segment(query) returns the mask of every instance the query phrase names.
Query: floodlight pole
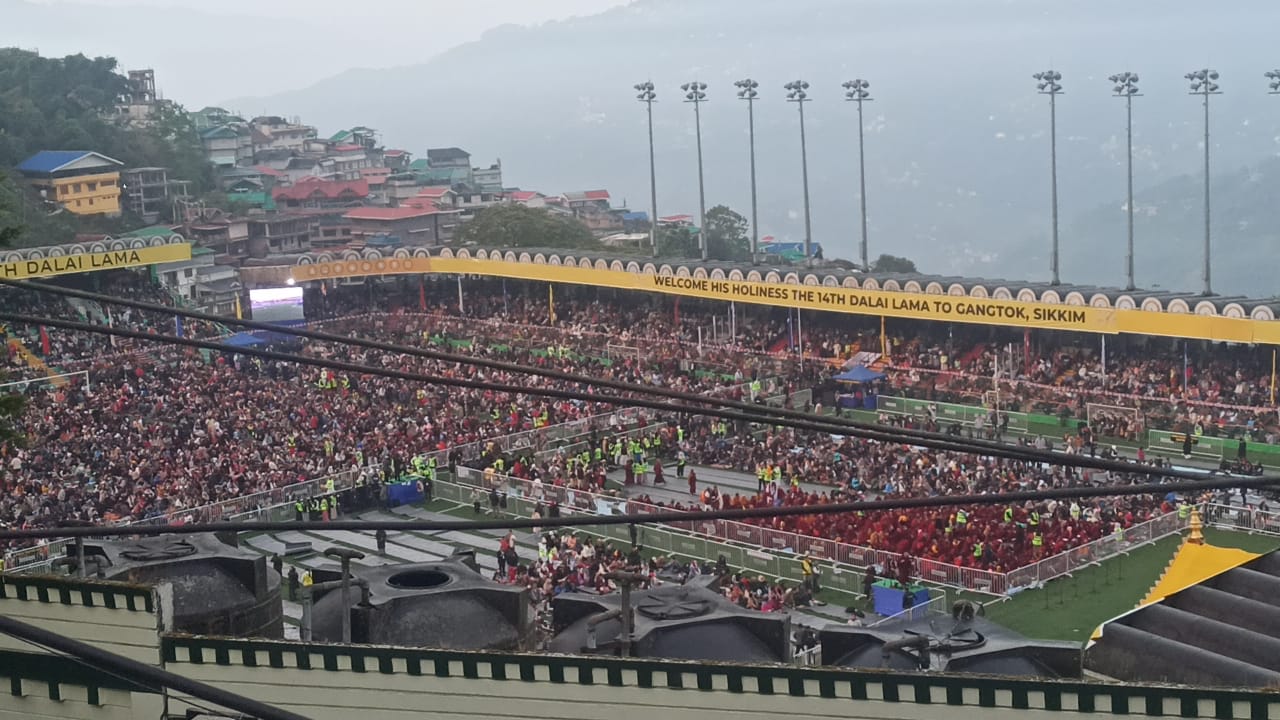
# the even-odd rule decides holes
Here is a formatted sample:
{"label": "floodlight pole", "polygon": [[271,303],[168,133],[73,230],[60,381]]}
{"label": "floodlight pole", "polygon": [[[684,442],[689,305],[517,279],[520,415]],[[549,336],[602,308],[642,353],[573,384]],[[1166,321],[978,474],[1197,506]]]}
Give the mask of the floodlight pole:
{"label": "floodlight pole", "polygon": [[860,257],[863,272],[870,272],[868,245],[868,229],[865,172],[865,156],[863,102],[872,101],[868,91],[870,83],[861,79],[856,79],[842,84],[846,91],[846,100],[856,102],[858,109],[858,130],[861,230]]}
{"label": "floodlight pole", "polygon": [[754,101],[758,96],[758,82],[749,78],[734,83],[740,89],[738,97],[747,101],[748,113],[751,202],[751,222],[752,226],[751,249],[751,259],[754,264],[758,262],[758,230],[756,164],[754,134]]}
{"label": "floodlight pole", "polygon": [[1190,94],[1203,96],[1204,122],[1204,241],[1202,278],[1203,276],[1203,296],[1212,296],[1211,277],[1211,225],[1210,182],[1210,116],[1209,111],[1211,95],[1222,94],[1216,82],[1219,76],[1217,71],[1206,68],[1186,74],[1185,78],[1190,81]]}
{"label": "floodlight pole", "polygon": [[681,86],[682,90],[686,91],[686,101],[694,105],[695,119],[696,146],[698,171],[699,205],[700,212],[699,229],[698,235],[701,259],[705,262],[708,258],[708,245],[706,235],[706,212],[700,114],[700,104],[706,100],[705,90],[707,85],[698,81],[694,81]]}
{"label": "floodlight pole", "polygon": [[803,245],[806,265],[812,265],[812,253],[811,248],[812,238],[809,189],[807,167],[807,154],[805,124],[803,107],[808,100],[807,96],[808,82],[801,80],[796,80],[783,86],[788,90],[787,101],[797,103],[799,111],[802,171],[802,186],[804,206],[804,216],[805,232]]}
{"label": "floodlight pole", "polygon": [[1051,254],[1051,284],[1055,286],[1060,284],[1059,258],[1059,237],[1058,196],[1056,162],[1056,96],[1062,92],[1062,87],[1059,83],[1062,75],[1053,69],[1032,75],[1038,82],[1038,93],[1050,96],[1051,142],[1051,223],[1052,227]]}
{"label": "floodlight pole", "polygon": [[1134,247],[1134,221],[1133,162],[1132,103],[1132,98],[1140,96],[1137,84],[1140,77],[1135,73],[1126,72],[1111,76],[1109,80],[1113,82],[1115,95],[1126,100],[1127,177],[1127,241],[1126,264],[1126,290],[1135,290]]}
{"label": "floodlight pole", "polygon": [[650,80],[633,86],[638,92],[637,99],[646,104],[647,108],[650,176],[651,212],[649,236],[652,256],[657,257],[659,252],[656,243],[656,229],[658,221],[658,214],[656,196],[656,171],[652,106],[656,99],[654,85]]}

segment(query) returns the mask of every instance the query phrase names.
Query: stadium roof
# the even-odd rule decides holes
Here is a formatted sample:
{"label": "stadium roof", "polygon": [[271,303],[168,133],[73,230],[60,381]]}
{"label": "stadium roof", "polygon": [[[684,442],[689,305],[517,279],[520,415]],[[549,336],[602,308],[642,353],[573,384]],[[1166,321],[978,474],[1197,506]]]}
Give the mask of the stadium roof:
{"label": "stadium roof", "polygon": [[1276,687],[1280,680],[1280,553],[1272,553],[1233,567],[1105,624],[1096,640],[1086,649],[1086,669],[1122,681],[1157,681],[1199,685],[1241,687]]}

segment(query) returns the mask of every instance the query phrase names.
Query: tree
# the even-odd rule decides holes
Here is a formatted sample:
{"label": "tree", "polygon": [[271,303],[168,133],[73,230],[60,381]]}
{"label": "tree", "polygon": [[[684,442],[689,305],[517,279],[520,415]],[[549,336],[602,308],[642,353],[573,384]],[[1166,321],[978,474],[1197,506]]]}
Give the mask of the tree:
{"label": "tree", "polygon": [[459,229],[456,236],[457,241],[463,243],[474,243],[487,246],[515,248],[519,247],[561,249],[599,249],[599,244],[586,226],[574,218],[556,214],[544,209],[515,204],[502,204],[480,209],[473,219],[463,224]]}
{"label": "tree", "polygon": [[[708,245],[708,260],[746,261],[751,259],[747,219],[722,204],[707,210],[705,234]],[[696,228],[669,226],[659,226],[657,234],[658,254],[665,257],[688,258],[701,258]]]}
{"label": "tree", "polygon": [[[17,424],[25,406],[23,395],[0,390],[0,445],[18,442],[23,438]],[[0,247],[7,247],[23,233],[17,222],[12,210],[13,206],[6,176],[0,175]],[[0,370],[0,382],[4,377],[4,373]]]}
{"label": "tree", "polygon": [[881,254],[877,259],[872,262],[871,270],[875,272],[914,273],[918,272],[915,264],[912,260],[902,257],[895,256],[887,254]]}
{"label": "tree", "polygon": [[748,235],[748,221],[743,216],[724,205],[718,205],[707,211],[704,232],[707,237],[708,259],[727,261],[750,261],[750,241]]}

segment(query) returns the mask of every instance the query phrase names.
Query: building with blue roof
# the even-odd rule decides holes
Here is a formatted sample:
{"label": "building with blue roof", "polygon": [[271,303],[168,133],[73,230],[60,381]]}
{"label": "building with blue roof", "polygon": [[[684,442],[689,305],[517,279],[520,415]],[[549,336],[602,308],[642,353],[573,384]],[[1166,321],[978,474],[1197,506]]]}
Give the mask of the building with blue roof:
{"label": "building with blue roof", "polygon": [[72,213],[83,215],[120,215],[121,187],[119,169],[124,163],[93,151],[61,151],[47,150],[36,153],[16,167],[32,185],[39,189],[47,202],[54,203]]}

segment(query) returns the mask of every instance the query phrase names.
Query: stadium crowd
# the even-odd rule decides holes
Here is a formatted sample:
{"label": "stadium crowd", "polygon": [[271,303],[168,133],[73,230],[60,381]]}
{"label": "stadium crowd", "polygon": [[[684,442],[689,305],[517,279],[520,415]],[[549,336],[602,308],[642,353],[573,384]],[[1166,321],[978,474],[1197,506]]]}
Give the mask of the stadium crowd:
{"label": "stadium crowd", "polygon": [[[76,382],[31,394],[23,429],[34,442],[0,448],[0,522],[15,526],[50,525],[64,520],[121,521],[181,515],[195,506],[254,495],[355,467],[375,465],[389,478],[406,471],[418,454],[484,444],[510,433],[612,412],[608,405],[421,385],[370,376],[354,377],[236,355],[134,347],[120,355],[106,338],[13,327],[15,337],[35,342],[48,364],[88,369],[93,389]],[[733,319],[733,344],[698,342],[715,311],[695,304],[676,313],[663,301],[643,304],[581,291],[550,303],[539,294],[496,292],[494,283],[476,283],[463,309],[451,287],[397,296],[356,289],[335,289],[322,301],[333,316],[351,316],[379,309],[381,314],[324,321],[333,332],[558,368],[572,372],[743,399],[754,394],[751,381],[777,375],[785,392],[810,387],[820,379],[823,365],[782,359],[800,336],[799,322],[779,321],[778,311],[745,309]],[[617,453],[611,436],[594,438],[586,459],[558,453],[552,460],[506,458],[510,472],[553,487],[601,490],[609,466],[621,465],[634,483],[663,478],[663,462],[719,465],[751,472],[778,472],[752,497],[721,496],[717,502],[750,506],[823,502],[861,493],[923,495],[1059,486],[1094,479],[972,456],[954,456],[905,447],[771,431],[759,438],[748,429],[702,419],[681,418],[648,432],[664,449]],[[1001,525],[974,508],[971,523],[934,516],[854,518],[829,516],[775,521],[775,528],[974,566],[999,568],[1139,522],[1159,509],[1159,501],[1145,500],[1082,508],[1020,508],[1017,514],[1042,513],[1042,530],[1030,531],[1021,519]],[[416,372],[561,389],[582,389],[568,383],[320,343],[299,344],[306,354]],[[170,332],[174,321],[158,313],[107,311],[93,303],[75,303],[2,289],[4,305],[37,313]],[[817,315],[803,330],[810,352],[828,358],[850,357],[871,344],[854,333],[845,343],[839,329]],[[1086,359],[1065,354],[1027,376],[1082,393],[1094,387]],[[894,343],[894,365],[912,346],[923,371],[937,354],[939,369],[982,372],[983,351],[933,353],[915,340]],[[1249,365],[1236,371],[1239,387],[1224,395],[1227,363],[1208,364],[1194,379],[1202,397],[1254,398]],[[1175,389],[1158,362],[1134,355],[1132,368],[1109,361],[1109,377],[1160,376],[1148,385],[1127,385],[1148,394]],[[104,290],[172,305],[165,292],[138,274],[111,274]],[[188,323],[184,332],[216,335],[226,331],[218,326]],[[481,450],[474,459],[489,469],[499,454]],[[810,483],[834,488],[821,494],[801,488]],[[10,349],[11,366],[24,360]]]}

